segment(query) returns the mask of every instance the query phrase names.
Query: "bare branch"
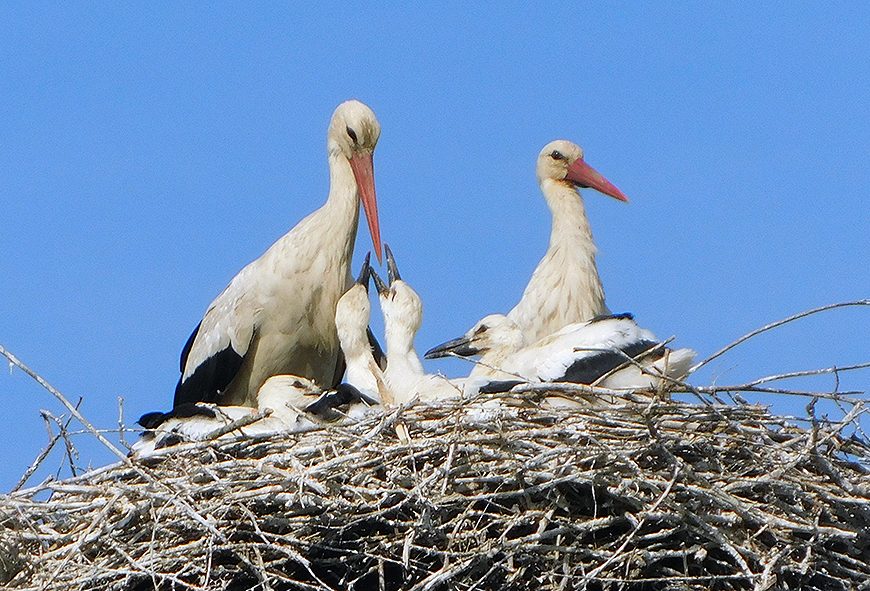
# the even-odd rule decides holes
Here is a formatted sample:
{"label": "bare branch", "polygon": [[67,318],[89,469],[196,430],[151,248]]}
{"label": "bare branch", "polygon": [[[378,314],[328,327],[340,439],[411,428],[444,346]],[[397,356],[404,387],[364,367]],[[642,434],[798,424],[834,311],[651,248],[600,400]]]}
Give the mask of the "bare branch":
{"label": "bare branch", "polygon": [[858,300],[831,304],[815,308],[790,316],[786,318],[766,325],[758,329],[753,330],[719,350],[690,369],[690,373],[693,373],[702,367],[740,344],[753,337],[775,328],[799,319],[822,312],[843,307],[860,306],[870,306],[870,299]]}
{"label": "bare branch", "polygon": [[[10,492],[15,492],[21,489],[38,469],[42,463],[48,456],[57,442],[61,438],[60,434],[55,435],[51,433],[48,423],[48,418],[43,415],[49,429],[49,442],[27,469]],[[68,418],[64,424],[64,429],[68,428],[71,422],[72,418]],[[83,398],[80,397],[76,405],[76,409],[81,405]]]}

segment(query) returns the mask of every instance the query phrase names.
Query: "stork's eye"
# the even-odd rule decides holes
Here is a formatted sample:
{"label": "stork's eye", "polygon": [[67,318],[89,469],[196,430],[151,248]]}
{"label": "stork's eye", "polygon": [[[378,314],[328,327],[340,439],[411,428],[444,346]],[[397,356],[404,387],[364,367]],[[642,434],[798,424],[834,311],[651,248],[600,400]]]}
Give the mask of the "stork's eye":
{"label": "stork's eye", "polygon": [[474,335],[479,335],[488,330],[488,327],[485,325],[481,325],[480,327],[475,330]]}
{"label": "stork's eye", "polygon": [[554,159],[555,160],[564,160],[566,159],[564,155],[559,151],[557,150],[553,150],[555,151],[551,152],[550,157]]}
{"label": "stork's eye", "polygon": [[353,129],[348,126],[346,126],[346,131],[349,137],[350,137],[355,145],[358,141],[357,135]]}

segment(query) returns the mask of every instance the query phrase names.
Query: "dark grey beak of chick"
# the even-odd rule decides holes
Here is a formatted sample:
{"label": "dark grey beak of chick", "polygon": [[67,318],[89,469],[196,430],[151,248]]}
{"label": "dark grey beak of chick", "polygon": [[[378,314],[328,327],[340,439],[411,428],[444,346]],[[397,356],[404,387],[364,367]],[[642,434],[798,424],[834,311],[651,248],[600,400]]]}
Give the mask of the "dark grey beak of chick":
{"label": "dark grey beak of chick", "polygon": [[424,354],[424,358],[428,359],[432,359],[451,356],[470,357],[476,355],[481,352],[478,348],[471,344],[468,337],[463,336],[446,342],[430,349]]}
{"label": "dark grey beak of chick", "polygon": [[369,406],[374,406],[378,405],[378,401],[372,399],[361,392],[355,387],[347,383],[341,383],[335,389],[326,391],[315,401],[308,405],[305,409],[306,412],[313,414],[324,420],[332,421],[342,417],[342,413],[337,412],[337,409],[359,401],[363,402]]}
{"label": "dark grey beak of chick", "polygon": [[356,284],[364,285],[367,292],[369,287],[369,280],[371,275],[373,271],[370,265],[370,257],[371,253],[370,252],[366,254],[361,270],[358,277],[356,280]]}
{"label": "dark grey beak of chick", "polygon": [[372,268],[371,275],[374,282],[379,295],[383,297],[387,297],[389,292],[389,287],[385,284],[380,276]]}
{"label": "dark grey beak of chick", "polygon": [[401,279],[395,260],[395,259],[389,246],[386,243],[384,243],[387,263],[388,277],[390,285],[391,285],[396,281]]}
{"label": "dark grey beak of chick", "polygon": [[378,291],[379,295],[386,297],[389,291],[389,287],[396,281],[401,279],[393,254],[388,244],[384,243],[387,265],[389,285],[385,284],[378,274],[372,269],[371,273]]}

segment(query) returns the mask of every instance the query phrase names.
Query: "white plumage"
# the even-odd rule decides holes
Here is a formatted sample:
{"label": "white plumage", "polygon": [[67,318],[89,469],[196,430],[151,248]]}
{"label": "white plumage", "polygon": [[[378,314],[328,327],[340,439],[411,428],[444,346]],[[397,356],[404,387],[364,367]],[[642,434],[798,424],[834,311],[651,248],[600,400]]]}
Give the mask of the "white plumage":
{"label": "white plumage", "polygon": [[584,161],[582,148],[566,140],[557,140],[546,145],[538,155],[536,171],[541,190],[552,213],[552,226],[549,247],[533,274],[519,302],[508,314],[522,332],[526,342],[531,343],[572,323],[585,321],[608,312],[595,260],[596,247],[578,188],[587,186],[621,201],[627,201],[625,195]]}
{"label": "white plumage", "polygon": [[324,205],[301,221],[257,259],[241,270],[222,293],[213,301],[182,351],[180,376],[173,405],[202,401],[228,405],[257,406],[255,395],[270,376],[284,374],[304,376],[325,387],[336,384],[341,376],[339,345],[335,325],[335,313],[337,301],[352,283],[349,268],[358,225],[359,201],[363,203],[376,252],[380,260],[380,240],[373,173],[372,155],[380,134],[380,126],[372,110],[356,100],[340,104],[333,115],[328,132],[329,195]]}
{"label": "white plumage", "polygon": [[653,333],[639,327],[629,314],[599,317],[587,322],[572,324],[530,345],[524,345],[524,338],[518,326],[504,315],[490,315],[480,321],[462,337],[437,346],[426,353],[427,358],[443,357],[452,354],[463,356],[481,355],[477,375],[489,377],[493,381],[570,382],[598,385],[613,389],[659,388],[663,376],[670,379],[681,379],[685,377],[696,353],[689,349],[670,350],[661,346]]}
{"label": "white plumage", "polygon": [[371,271],[367,255],[357,280],[338,301],[335,319],[340,344],[347,366],[345,381],[357,389],[363,394],[382,404],[394,404],[394,397],[386,382],[383,371],[374,358],[367,334],[367,328],[370,320],[371,306],[368,294],[368,285]]}
{"label": "white plumage", "polygon": [[377,274],[372,271],[379,297],[380,304],[384,319],[387,365],[384,373],[387,384],[394,396],[396,404],[404,404],[415,398],[425,401],[449,398],[472,393],[466,386],[466,380],[450,380],[443,376],[425,372],[414,345],[414,339],[422,324],[423,307],[421,298],[409,284],[401,278],[391,249],[385,244],[389,285],[385,284]]}
{"label": "white plumage", "polygon": [[[349,415],[356,416],[367,408],[366,403],[347,391],[337,392],[324,392],[313,382],[305,378],[289,375],[277,375],[269,378],[260,389],[257,396],[259,404],[257,409],[241,406],[222,406],[206,403],[196,403],[180,405],[168,413],[150,413],[140,418],[140,424],[147,429],[143,435],[131,448],[131,453],[138,457],[151,456],[156,450],[187,441],[200,441],[213,438],[216,431],[233,423],[247,418],[254,419],[258,412],[270,411],[269,415],[220,435],[217,438],[228,438],[243,435],[250,436],[300,432],[314,428],[318,421],[333,420]],[[336,409],[346,407],[345,413]]]}

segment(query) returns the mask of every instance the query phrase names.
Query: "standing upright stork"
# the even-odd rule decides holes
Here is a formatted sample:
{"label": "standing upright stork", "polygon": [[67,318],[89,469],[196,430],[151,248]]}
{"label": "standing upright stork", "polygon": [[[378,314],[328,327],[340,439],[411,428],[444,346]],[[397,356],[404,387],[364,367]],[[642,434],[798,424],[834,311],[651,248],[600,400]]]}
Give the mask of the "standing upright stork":
{"label": "standing upright stork", "polygon": [[582,149],[574,143],[564,140],[557,140],[546,145],[538,155],[536,171],[540,186],[552,214],[552,226],[549,248],[535,270],[518,304],[507,315],[519,328],[528,344],[551,334],[571,323],[582,322],[609,312],[605,304],[605,297],[595,261],[596,248],[582,199],[579,194],[578,188],[591,188],[621,201],[629,201],[621,191],[585,162]]}
{"label": "standing upright stork", "polygon": [[265,253],[242,269],[210,306],[182,350],[180,367],[181,375],[175,391],[174,405],[202,401],[228,405],[257,406],[256,393],[269,377],[278,374],[290,374],[305,377],[324,387],[338,383],[343,370],[335,321],[336,303],[351,285],[350,264],[357,231],[360,200],[363,205],[377,257],[382,258],[373,169],[373,153],[380,134],[380,125],[372,110],[359,101],[351,100],[339,105],[332,116],[327,137],[330,188],[326,203],[299,223],[270,247]]}

